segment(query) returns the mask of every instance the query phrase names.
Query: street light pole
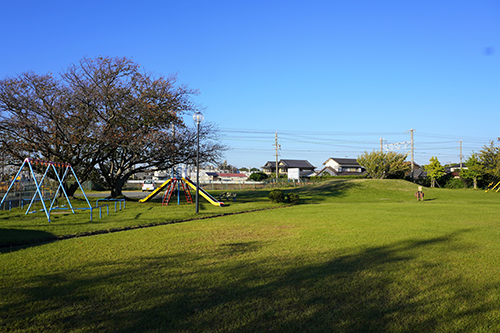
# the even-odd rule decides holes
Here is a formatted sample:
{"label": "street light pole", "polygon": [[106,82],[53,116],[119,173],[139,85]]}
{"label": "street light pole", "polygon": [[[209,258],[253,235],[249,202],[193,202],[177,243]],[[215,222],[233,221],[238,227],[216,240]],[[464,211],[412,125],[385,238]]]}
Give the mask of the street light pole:
{"label": "street light pole", "polygon": [[198,111],[193,115],[193,118],[197,125],[197,153],[196,162],[197,166],[196,181],[196,213],[199,213],[199,130],[200,124],[203,120],[204,118],[202,113]]}

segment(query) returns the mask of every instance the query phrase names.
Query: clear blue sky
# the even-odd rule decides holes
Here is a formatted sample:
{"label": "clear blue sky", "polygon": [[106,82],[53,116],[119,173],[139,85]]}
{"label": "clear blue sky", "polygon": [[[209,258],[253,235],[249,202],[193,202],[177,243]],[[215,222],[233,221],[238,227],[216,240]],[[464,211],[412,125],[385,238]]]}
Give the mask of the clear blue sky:
{"label": "clear blue sky", "polygon": [[275,158],[274,144],[277,131],[281,147],[280,159],[306,159],[319,168],[330,157],[356,157],[364,151],[380,149],[380,137],[389,143],[410,141],[408,130],[415,129],[415,162],[426,165],[431,156],[437,156],[442,163],[458,162],[462,138],[464,157],[500,136],[500,1],[481,0],[365,1],[202,1],[87,1],[0,1],[0,77],[14,76],[29,70],[42,74],[49,72],[58,73],[85,56],[129,57],[148,71],[163,75],[178,73],[178,82],[201,92],[194,100],[204,106],[205,119],[218,125],[224,143],[231,148],[226,154],[227,162],[238,167],[258,167]]}

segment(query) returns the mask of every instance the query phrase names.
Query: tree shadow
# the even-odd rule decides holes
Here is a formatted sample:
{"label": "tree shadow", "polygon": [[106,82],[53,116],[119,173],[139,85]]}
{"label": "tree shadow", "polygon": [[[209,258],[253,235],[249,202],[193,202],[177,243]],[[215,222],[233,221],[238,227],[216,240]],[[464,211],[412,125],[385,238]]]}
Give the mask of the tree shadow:
{"label": "tree shadow", "polygon": [[[332,197],[341,197],[350,189],[361,186],[356,183],[345,179],[337,179],[335,180],[325,181],[318,184],[304,186],[302,187],[292,187],[280,188],[285,195],[289,193],[297,193],[300,197],[300,203],[307,204],[321,203],[327,201]],[[237,198],[237,203],[246,203],[260,201],[269,202],[269,193],[276,188],[270,188],[266,190],[259,190],[251,191],[253,190],[238,191]],[[225,192],[223,191],[219,191],[216,193],[218,196],[219,192]]]}
{"label": "tree shadow", "polygon": [[[418,272],[407,271],[431,282],[412,281],[407,284],[397,279],[401,277],[398,272],[407,268],[418,256],[419,250],[436,246],[451,246],[460,232],[430,239],[410,240],[384,246],[367,248],[343,255],[329,254],[330,259],[316,264],[299,264],[300,258],[285,259],[276,267],[276,260],[266,259],[255,260],[251,253],[265,249],[265,243],[254,241],[222,244],[214,251],[195,254],[182,254],[142,257],[127,261],[102,261],[72,270],[28,277],[28,288],[18,288],[0,308],[6,319],[4,328],[17,324],[17,329],[52,327],[56,330],[95,330],[121,332],[156,331],[160,332],[177,331],[202,332],[220,331],[243,332],[385,332],[390,331],[413,332],[427,332],[441,330],[459,319],[467,322],[467,331],[489,327],[494,330],[500,327],[493,314],[499,310],[499,303],[490,295],[499,292],[499,284],[475,286],[459,276],[445,278],[446,268],[439,265],[424,264]],[[51,309],[66,309],[58,314],[49,317],[45,312]]]}
{"label": "tree shadow", "polygon": [[6,253],[15,251],[29,247],[36,246],[57,240],[57,238],[54,234],[47,232],[38,230],[20,229],[8,229],[0,228],[0,253]]}
{"label": "tree shadow", "polygon": [[337,179],[335,180],[325,181],[319,184],[311,186],[307,186],[288,190],[285,192],[292,192],[298,194],[300,198],[300,203],[312,204],[316,203],[320,203],[329,201],[333,197],[343,197],[347,191],[361,186],[359,184],[351,180],[343,179]]}

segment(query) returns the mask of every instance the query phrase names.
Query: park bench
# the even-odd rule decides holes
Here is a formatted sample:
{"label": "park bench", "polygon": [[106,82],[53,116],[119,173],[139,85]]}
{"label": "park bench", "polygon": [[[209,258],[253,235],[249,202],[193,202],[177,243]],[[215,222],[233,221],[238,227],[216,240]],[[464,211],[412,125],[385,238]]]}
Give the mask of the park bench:
{"label": "park bench", "polygon": [[233,199],[233,201],[236,201],[236,197],[237,195],[236,193],[228,192],[223,192],[218,196],[218,200],[226,200]]}

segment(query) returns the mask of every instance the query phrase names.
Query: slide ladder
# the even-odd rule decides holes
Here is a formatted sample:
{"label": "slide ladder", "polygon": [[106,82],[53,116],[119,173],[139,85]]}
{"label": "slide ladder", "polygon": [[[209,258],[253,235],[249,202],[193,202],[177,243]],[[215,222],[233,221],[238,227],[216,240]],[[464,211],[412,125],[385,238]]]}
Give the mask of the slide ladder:
{"label": "slide ladder", "polygon": [[167,188],[167,189],[163,198],[162,205],[168,205],[170,201],[172,195],[175,190],[176,186],[180,183],[180,185],[185,195],[186,201],[188,203],[193,203],[191,194],[188,187],[186,187],[183,180],[175,179],[172,180]]}

